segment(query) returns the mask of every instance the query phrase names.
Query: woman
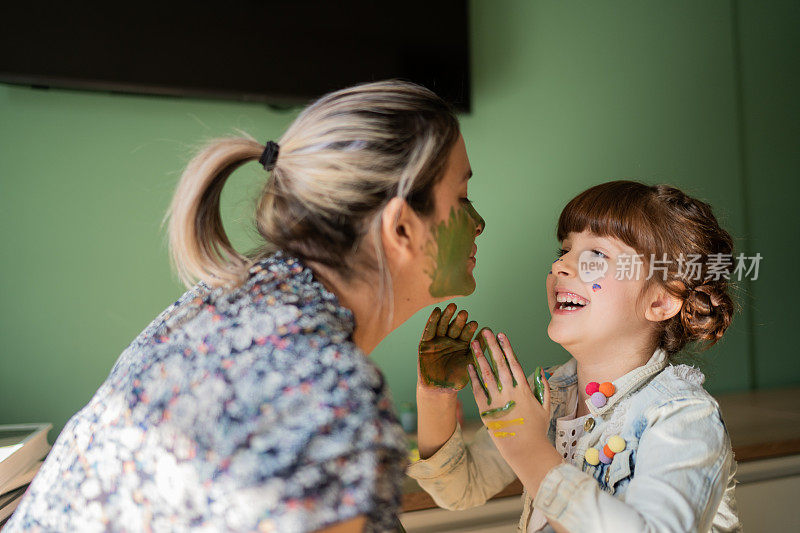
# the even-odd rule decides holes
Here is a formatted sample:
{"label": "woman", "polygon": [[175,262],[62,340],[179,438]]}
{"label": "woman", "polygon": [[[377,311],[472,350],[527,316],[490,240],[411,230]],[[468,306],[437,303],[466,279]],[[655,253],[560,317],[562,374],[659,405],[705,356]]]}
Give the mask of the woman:
{"label": "woman", "polygon": [[[395,527],[406,445],[379,369],[366,357],[385,336],[421,308],[449,297],[474,292],[475,239],[485,225],[466,198],[470,167],[458,122],[449,106],[427,89],[407,82],[389,81],[356,86],[326,95],[302,112],[278,142],[263,146],[251,138],[229,138],[212,141],[194,157],[181,177],[168,213],[171,258],[182,280],[191,289],[157,318],[126,348],[97,394],[66,425],[6,530],[92,531],[96,530],[379,531]],[[258,200],[254,221],[265,245],[244,256],[233,249],[221,225],[219,201],[224,183],[236,168],[256,159],[271,173]]]}

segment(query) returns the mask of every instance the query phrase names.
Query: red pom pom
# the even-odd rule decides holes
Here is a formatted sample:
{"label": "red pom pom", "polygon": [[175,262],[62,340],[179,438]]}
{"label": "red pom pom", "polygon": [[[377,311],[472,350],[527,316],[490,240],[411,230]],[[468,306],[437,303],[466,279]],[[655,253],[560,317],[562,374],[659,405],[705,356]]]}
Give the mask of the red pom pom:
{"label": "red pom pom", "polygon": [[600,385],[596,382],[591,382],[586,385],[586,390],[585,388],[586,394],[590,396],[596,392],[598,392]]}

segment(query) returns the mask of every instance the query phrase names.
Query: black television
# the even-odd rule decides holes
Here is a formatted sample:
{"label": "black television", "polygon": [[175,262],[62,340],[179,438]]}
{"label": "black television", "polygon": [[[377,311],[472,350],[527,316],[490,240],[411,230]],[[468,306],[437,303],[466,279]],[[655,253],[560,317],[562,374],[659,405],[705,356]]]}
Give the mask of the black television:
{"label": "black television", "polygon": [[391,78],[407,79],[427,86],[462,111],[470,110],[468,0],[407,0],[402,2],[355,0],[248,0],[208,1],[164,0],[124,2],[1,2],[0,7],[0,82],[30,86],[260,102],[279,107],[301,105],[327,92],[356,83]]}

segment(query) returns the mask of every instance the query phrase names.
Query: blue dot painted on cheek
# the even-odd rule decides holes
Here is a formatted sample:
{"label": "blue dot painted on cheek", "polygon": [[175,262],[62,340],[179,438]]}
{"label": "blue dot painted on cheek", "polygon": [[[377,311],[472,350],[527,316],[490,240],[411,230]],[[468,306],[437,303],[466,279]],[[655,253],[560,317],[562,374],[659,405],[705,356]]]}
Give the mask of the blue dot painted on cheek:
{"label": "blue dot painted on cheek", "polygon": [[599,284],[595,283],[592,286],[593,291],[595,291],[595,292],[601,289],[602,288]]}

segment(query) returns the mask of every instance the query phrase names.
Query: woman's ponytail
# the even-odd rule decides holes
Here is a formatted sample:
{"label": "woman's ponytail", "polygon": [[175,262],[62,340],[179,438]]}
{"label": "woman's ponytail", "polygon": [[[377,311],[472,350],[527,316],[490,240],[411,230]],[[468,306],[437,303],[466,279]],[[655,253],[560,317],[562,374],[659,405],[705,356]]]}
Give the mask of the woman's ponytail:
{"label": "woman's ponytail", "polygon": [[264,149],[258,141],[246,138],[222,138],[208,141],[190,161],[180,178],[164,221],[169,220],[168,229],[170,260],[180,279],[189,288],[198,280],[202,280],[212,287],[240,284],[247,270],[249,260],[234,249],[224,230],[220,213],[220,199],[222,189],[231,173],[244,163],[258,159]]}

